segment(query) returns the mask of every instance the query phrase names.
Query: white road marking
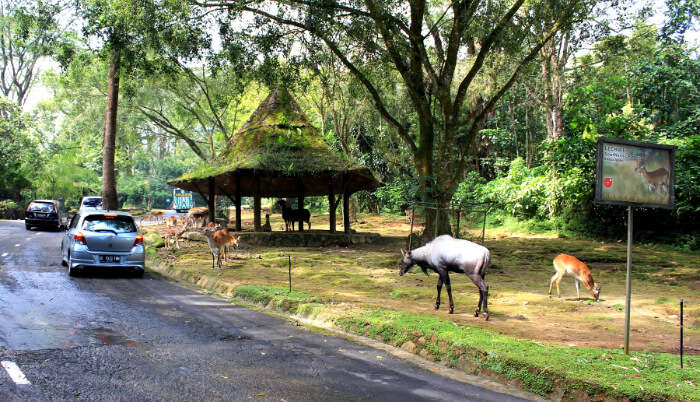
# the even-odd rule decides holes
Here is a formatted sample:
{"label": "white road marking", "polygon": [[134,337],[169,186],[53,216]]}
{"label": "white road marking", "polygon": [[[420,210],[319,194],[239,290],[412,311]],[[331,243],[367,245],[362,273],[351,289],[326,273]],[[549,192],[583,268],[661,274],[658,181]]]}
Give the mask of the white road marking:
{"label": "white road marking", "polygon": [[1,255],[0,256],[3,257],[7,257],[5,256],[10,255],[6,252]]}
{"label": "white road marking", "polygon": [[21,385],[26,385],[31,384],[27,379],[25,375],[15,363],[11,361],[2,361],[1,363],[9,375],[16,384]]}
{"label": "white road marking", "polygon": [[15,247],[19,247],[21,245],[19,244],[15,244]]}

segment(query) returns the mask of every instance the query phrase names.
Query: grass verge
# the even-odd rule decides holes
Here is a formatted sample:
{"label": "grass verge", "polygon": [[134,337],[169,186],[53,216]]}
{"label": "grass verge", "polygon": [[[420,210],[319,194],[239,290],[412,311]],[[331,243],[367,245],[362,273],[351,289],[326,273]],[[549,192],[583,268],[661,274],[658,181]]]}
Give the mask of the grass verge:
{"label": "grass verge", "polygon": [[329,316],[334,326],[349,333],[366,336],[420,355],[428,359],[476,374],[483,373],[500,376],[542,396],[550,396],[558,390],[563,391],[564,399],[580,399],[583,392],[591,398],[602,397],[637,400],[700,400],[700,392],[695,384],[700,380],[700,359],[693,357],[686,358],[683,371],[678,366],[678,356],[664,353],[633,352],[628,356],[617,350],[558,346],[500,335],[493,331],[456,325],[451,321],[439,318],[378,309],[341,309],[328,312],[332,307],[320,297],[309,293],[296,291],[289,293],[287,289],[260,285],[241,285],[234,290],[235,297],[298,315],[316,318],[322,311]]}

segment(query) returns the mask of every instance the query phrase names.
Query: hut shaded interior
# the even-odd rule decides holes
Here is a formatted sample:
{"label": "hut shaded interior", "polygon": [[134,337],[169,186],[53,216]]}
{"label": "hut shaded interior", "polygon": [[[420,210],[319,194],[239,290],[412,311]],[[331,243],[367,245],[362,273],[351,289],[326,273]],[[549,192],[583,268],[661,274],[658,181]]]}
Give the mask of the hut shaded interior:
{"label": "hut shaded interior", "polygon": [[330,231],[335,232],[335,211],[339,201],[338,195],[344,199],[344,227],[346,232],[350,231],[348,200],[351,194],[358,191],[375,189],[380,185],[369,169],[353,162],[344,155],[335,153],[322,139],[318,130],[311,124],[289,92],[283,88],[277,88],[264,100],[219,156],[214,163],[183,175],[168,182],[170,185],[200,193],[208,201],[210,220],[214,220],[214,194],[228,196],[236,205],[236,230],[241,230],[240,207],[241,197],[254,197],[254,224],[256,232],[261,229],[260,212],[260,197],[296,197],[299,201],[297,208],[303,208],[304,196],[328,196],[330,208]]}

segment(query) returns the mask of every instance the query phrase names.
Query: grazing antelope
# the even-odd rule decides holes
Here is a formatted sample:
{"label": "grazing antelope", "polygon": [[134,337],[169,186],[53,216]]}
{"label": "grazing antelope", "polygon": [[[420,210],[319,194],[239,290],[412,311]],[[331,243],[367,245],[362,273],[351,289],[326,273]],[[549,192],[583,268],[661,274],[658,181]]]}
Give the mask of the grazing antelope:
{"label": "grazing antelope", "polygon": [[402,251],[402,258],[399,275],[403,276],[413,265],[418,265],[427,276],[429,268],[439,274],[437,285],[437,296],[435,306],[436,311],[440,306],[440,295],[443,283],[446,285],[450,305],[449,314],[453,314],[454,310],[449,272],[465,273],[479,289],[480,298],[474,316],[478,317],[483,303],[484,316],[487,321],[489,317],[487,304],[488,300],[488,285],[484,279],[490,260],[490,251],[482,246],[465,240],[455,239],[448,235],[441,235],[425,245],[410,251]]}
{"label": "grazing antelope", "polygon": [[647,171],[646,166],[647,161],[643,159],[639,159],[635,168],[634,171],[641,174],[647,184],[648,190],[651,192],[658,190],[663,194],[668,193],[669,177],[669,171],[662,167],[651,172]]}
{"label": "grazing antelope", "polygon": [[167,227],[168,226],[177,226],[178,221],[177,218],[178,217],[172,216],[165,219]]}
{"label": "grazing antelope", "polygon": [[555,275],[550,279],[549,296],[551,299],[552,286],[556,281],[557,292],[557,296],[561,299],[559,284],[564,275],[568,274],[574,277],[577,296],[577,300],[580,300],[579,285],[581,281],[589,290],[597,302],[599,299],[600,291],[600,287],[594,280],[588,267],[582,262],[573,256],[565,254],[560,254],[553,260],[553,264],[556,271]]}

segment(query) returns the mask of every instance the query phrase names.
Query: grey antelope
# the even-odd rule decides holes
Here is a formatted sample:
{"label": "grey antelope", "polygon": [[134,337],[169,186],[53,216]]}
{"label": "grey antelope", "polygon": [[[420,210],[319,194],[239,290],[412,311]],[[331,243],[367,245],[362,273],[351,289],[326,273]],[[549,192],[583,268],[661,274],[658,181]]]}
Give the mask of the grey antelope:
{"label": "grey antelope", "polygon": [[465,273],[479,289],[479,301],[474,316],[478,317],[483,302],[484,317],[487,321],[489,317],[487,304],[488,300],[488,285],[484,280],[490,260],[490,253],[488,249],[475,243],[460,239],[455,239],[448,235],[441,235],[425,245],[411,251],[402,251],[402,258],[399,275],[403,276],[413,265],[418,265],[427,276],[427,269],[437,272],[439,276],[437,284],[437,296],[435,306],[436,311],[440,306],[440,295],[443,283],[446,285],[450,305],[449,312],[451,315],[454,311],[449,272]]}

